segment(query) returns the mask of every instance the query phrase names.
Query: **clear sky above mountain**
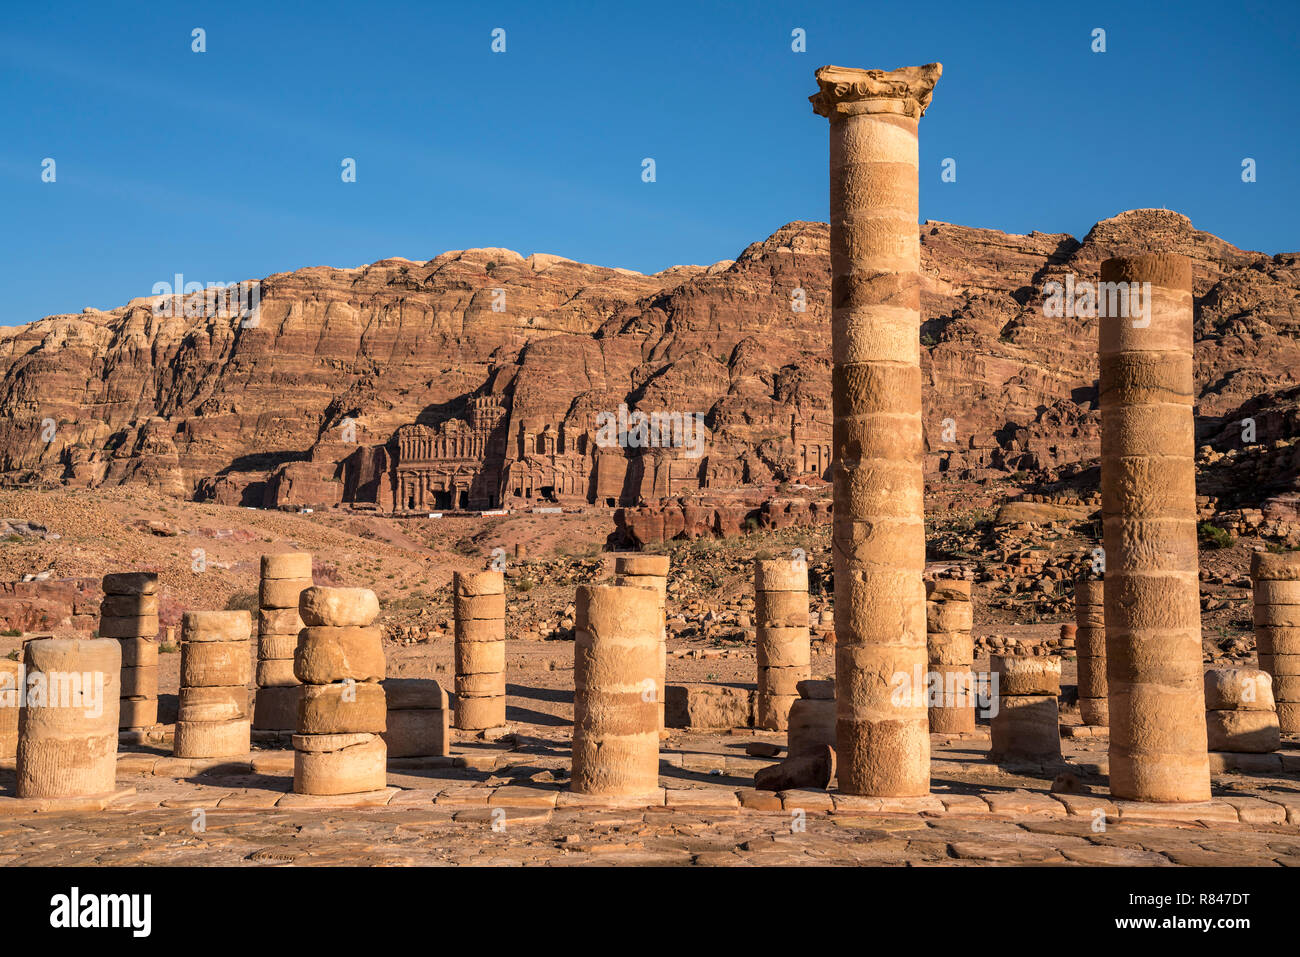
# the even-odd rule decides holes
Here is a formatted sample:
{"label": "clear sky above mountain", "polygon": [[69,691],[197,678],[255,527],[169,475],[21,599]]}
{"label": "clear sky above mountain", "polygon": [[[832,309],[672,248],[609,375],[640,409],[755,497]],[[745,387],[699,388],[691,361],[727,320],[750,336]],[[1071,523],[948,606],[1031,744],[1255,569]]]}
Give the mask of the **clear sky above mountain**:
{"label": "clear sky above mountain", "polygon": [[[653,272],[674,264],[727,260],[789,221],[827,219],[827,124],[809,106],[814,70],[824,63],[882,69],[941,60],[945,71],[921,130],[921,217],[1003,230],[1084,233],[1094,222],[1128,208],[1168,206],[1236,245],[1269,253],[1300,250],[1300,4],[1190,3],[992,4],[437,3],[189,4],[154,10],[136,3],[10,4],[0,40],[0,274],[5,292],[0,324],[16,325],[48,314],[118,306],[180,273],[190,282],[231,282],[314,265],[353,266],[396,255],[423,261],[451,248],[498,246]],[[192,52],[194,29],[205,30],[206,53]],[[955,160],[956,182],[941,181],[945,159]],[[1255,160],[1256,182],[1242,182],[1245,159]],[[794,30],[805,31],[806,53],[792,50]],[[344,160],[355,160],[355,182],[342,181]],[[496,28],[504,29],[505,53],[491,50]],[[1105,30],[1105,52],[1093,52],[1097,28]],[[643,181],[646,158],[654,161],[655,181]]]}

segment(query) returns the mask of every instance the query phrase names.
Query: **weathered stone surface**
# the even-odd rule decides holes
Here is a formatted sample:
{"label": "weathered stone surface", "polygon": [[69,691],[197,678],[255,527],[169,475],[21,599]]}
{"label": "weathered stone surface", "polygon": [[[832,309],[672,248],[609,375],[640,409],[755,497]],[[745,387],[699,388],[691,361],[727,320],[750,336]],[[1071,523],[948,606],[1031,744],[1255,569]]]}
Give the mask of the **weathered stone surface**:
{"label": "weathered stone surface", "polygon": [[798,756],[791,756],[779,764],[760,769],[754,776],[755,789],[767,791],[781,791],[802,788],[827,789],[834,780],[836,773],[836,757],[834,749],[826,745],[822,745]]}
{"label": "weathered stone surface", "polygon": [[300,681],[311,684],[327,684],[350,679],[356,681],[378,681],[384,679],[386,666],[381,633],[378,627],[354,627],[308,626],[301,634],[294,658],[293,672]]}
{"label": "weathered stone surface", "polygon": [[1057,761],[1061,756],[1058,704],[1055,695],[1004,695],[999,698],[997,713],[990,720],[990,759],[994,761],[1012,761],[1019,760],[1039,762]]}
{"label": "weathered stone surface", "polygon": [[1280,730],[1277,716],[1272,710],[1209,710],[1206,712],[1208,744],[1210,751],[1249,753],[1267,753],[1277,750],[1280,744]]}
{"label": "weathered stone surface", "polygon": [[291,552],[262,555],[260,565],[261,579],[277,579],[310,580],[312,576],[312,554],[304,552]]}
{"label": "weathered stone surface", "polygon": [[386,785],[386,747],[382,739],[377,737],[369,741],[355,744],[330,751],[295,749],[294,776],[294,792],[298,794],[321,795],[349,794],[383,789]]}
{"label": "weathered stone surface", "polygon": [[158,577],[156,572],[127,572],[123,573],[111,573],[102,577],[102,588],[105,594],[138,596],[143,595],[156,595],[158,586]]}
{"label": "weathered stone surface", "polygon": [[1101,264],[1102,283],[1138,283],[1142,296],[1127,302],[1107,296],[1098,321],[1102,431],[1101,485],[1106,568],[1104,589],[1109,718],[1109,768],[1112,797],[1161,802],[1204,801],[1211,797],[1205,736],[1196,510],[1193,345],[1193,272],[1191,260],[1175,252],[1111,258]]}
{"label": "weathered stone surface", "polygon": [[245,611],[186,611],[182,617],[181,641],[186,642],[247,642],[251,635],[251,615]]}
{"label": "weathered stone surface", "polygon": [[303,590],[312,587],[312,579],[309,577],[300,579],[262,579],[259,586],[259,605],[262,610],[293,610],[296,615]]}
{"label": "weathered stone surface", "polygon": [[1011,696],[1030,695],[1060,695],[1061,660],[1055,656],[991,655],[992,672],[998,676],[998,694]]}
{"label": "weathered stone surface", "polygon": [[389,757],[434,756],[450,754],[450,711],[442,709],[403,709],[389,711],[387,718],[387,727],[383,734],[383,738],[387,745]]}
{"label": "weathered stone surface", "polygon": [[181,642],[181,687],[213,687],[245,685],[249,683],[252,671],[248,641],[211,641]]}
{"label": "weathered stone surface", "polygon": [[374,592],[363,588],[331,588],[315,586],[304,590],[299,597],[299,615],[306,626],[369,626],[379,614],[379,604]]}
{"label": "weathered stone surface", "polygon": [[260,731],[291,731],[296,728],[299,685],[272,687],[268,686],[259,686],[256,692],[252,722],[252,729]]}
{"label": "weathered stone surface", "polygon": [[193,723],[234,721],[248,718],[248,691],[243,685],[231,687],[182,687],[178,694],[178,721]]}
{"label": "weathered stone surface", "polygon": [[1272,680],[1267,672],[1253,668],[1213,668],[1206,670],[1204,677],[1204,691],[1207,710],[1245,710],[1274,712],[1276,708],[1272,691]]}
{"label": "weathered stone surface", "polygon": [[250,723],[247,717],[222,721],[177,722],[174,737],[174,755],[180,758],[215,758],[247,755],[251,747]]}
{"label": "weathered stone surface", "polygon": [[300,689],[296,730],[300,734],[329,734],[366,732],[381,733],[386,729],[386,701],[382,686],[373,682],[341,682],[336,684],[319,685],[303,684]]}
{"label": "weathered stone surface", "polygon": [[754,727],[754,691],[748,688],[704,683],[698,684],[671,684],[666,687],[665,714],[667,727],[697,730]]}
{"label": "weathered stone surface", "polygon": [[574,657],[574,721],[571,787],[576,793],[622,795],[649,793],[657,787],[660,716],[657,686],[663,619],[658,597],[652,590],[622,586],[578,586]]}
{"label": "weathered stone surface", "polygon": [[420,678],[391,678],[386,678],[382,683],[386,696],[388,710],[426,709],[445,710],[449,707],[447,692],[437,680]]}
{"label": "weathered stone surface", "polygon": [[39,673],[46,692],[42,698],[29,694],[25,707],[19,708],[16,756],[18,798],[55,798],[100,795],[114,791],[119,713],[121,651],[115,640],[49,639],[34,639],[24,646],[24,661],[30,689],[32,677]]}

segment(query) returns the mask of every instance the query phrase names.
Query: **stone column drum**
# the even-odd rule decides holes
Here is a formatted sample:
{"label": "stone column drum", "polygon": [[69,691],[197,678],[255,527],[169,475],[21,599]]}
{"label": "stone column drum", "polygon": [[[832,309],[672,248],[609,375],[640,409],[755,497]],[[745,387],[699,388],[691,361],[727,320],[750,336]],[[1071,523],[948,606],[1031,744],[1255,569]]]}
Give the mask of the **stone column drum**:
{"label": "stone column drum", "polygon": [[296,728],[292,741],[294,752],[294,791],[299,794],[332,795],[377,791],[386,787],[387,747],[382,735],[387,729],[387,698],[382,684],[386,670],[381,630],[373,624],[379,613],[378,598],[368,589],[309,587],[300,594],[299,615],[304,624],[295,654],[295,675],[301,681]]}
{"label": "stone column drum", "polygon": [[1058,698],[1060,690],[1061,661],[1052,656],[1013,656],[991,655],[991,665],[998,682],[998,710],[990,719],[990,759],[999,762],[1051,763],[1061,759]]}
{"label": "stone column drum", "polygon": [[140,730],[157,725],[159,603],[157,574],[150,572],[111,573],[103,577],[99,637],[116,639],[120,642],[122,655],[121,698],[119,705],[120,730]]}
{"label": "stone column drum", "polygon": [[1078,699],[1082,724],[1104,727],[1108,725],[1108,696],[1106,674],[1106,639],[1104,611],[1104,582],[1100,579],[1079,579],[1075,585],[1076,623],[1076,652]]}
{"label": "stone column drum", "polygon": [[1100,266],[1099,333],[1101,436],[1101,484],[1106,570],[1104,586],[1108,700],[1110,790],[1113,797],[1158,802],[1188,802],[1210,800],[1210,783],[1205,724],[1198,568],[1195,468],[1192,271],[1189,259],[1173,253],[1109,259]]}
{"label": "stone column drum", "polygon": [[455,727],[462,730],[481,730],[503,726],[506,720],[505,665],[505,601],[503,572],[491,570],[471,573],[455,572],[453,578],[455,637]]}
{"label": "stone column drum", "polygon": [[304,626],[298,614],[298,603],[301,592],[312,585],[312,554],[304,552],[267,554],[261,557],[261,578],[259,591],[258,656],[256,671],[256,690],[252,726],[254,730],[290,732],[295,728],[300,684],[294,674],[294,657],[300,632]]}
{"label": "stone column drum", "polygon": [[1272,688],[1280,730],[1287,733],[1300,733],[1300,552],[1273,553],[1254,552],[1251,569],[1254,593],[1254,620],[1259,666],[1272,677]]}
{"label": "stone column drum", "polygon": [[787,730],[791,706],[799,699],[798,683],[811,678],[811,654],[809,618],[808,574],[805,562],[791,559],[756,560],[754,581],[757,670],[757,690],[755,706],[755,722],[757,727],[768,730]]}
{"label": "stone column drum", "polygon": [[607,796],[639,796],[653,793],[658,787],[659,744],[658,705],[654,692],[658,674],[659,602],[652,590],[628,586],[579,586],[576,595],[574,729],[573,733],[571,787],[577,793]]}
{"label": "stone column drum", "polygon": [[929,701],[928,714],[929,730],[933,733],[971,733],[975,731],[975,705],[973,665],[974,645],[972,636],[973,620],[973,607],[970,581],[955,579],[940,579],[926,583],[926,616],[929,669],[935,681],[942,684],[936,690],[941,696],[938,702]]}
{"label": "stone column drum", "polygon": [[666,674],[667,668],[666,637],[666,605],[667,581],[670,565],[670,557],[665,555],[621,555],[615,557],[615,585],[648,588],[656,592],[659,598],[661,626],[659,644],[659,668],[656,692],[658,697],[659,729],[664,730]]}
{"label": "stone column drum", "polygon": [[1267,753],[1277,750],[1280,744],[1280,732],[1272,689],[1272,680],[1267,672],[1253,668],[1218,668],[1205,671],[1204,683],[1208,745],[1211,751],[1247,753]]}
{"label": "stone column drum", "polygon": [[251,748],[248,685],[251,668],[251,617],[247,611],[191,611],[182,616],[181,667],[178,713],[173,746],[174,756],[184,758],[217,758],[248,754]]}
{"label": "stone column drum", "polygon": [[897,695],[898,683],[926,670],[927,650],[922,576],[924,561],[920,335],[920,264],[918,178],[918,126],[943,68],[938,63],[886,72],[826,66],[816,72],[819,92],[810,98],[815,111],[830,120],[830,212],[833,435],[833,560],[835,596],[838,782],[847,794],[902,797],[927,795],[929,790],[929,737],[924,688]]}
{"label": "stone column drum", "polygon": [[60,798],[104,795],[114,792],[118,738],[121,656],[119,642],[111,639],[43,639],[29,640],[24,649],[28,694],[20,713],[16,756],[18,798]]}

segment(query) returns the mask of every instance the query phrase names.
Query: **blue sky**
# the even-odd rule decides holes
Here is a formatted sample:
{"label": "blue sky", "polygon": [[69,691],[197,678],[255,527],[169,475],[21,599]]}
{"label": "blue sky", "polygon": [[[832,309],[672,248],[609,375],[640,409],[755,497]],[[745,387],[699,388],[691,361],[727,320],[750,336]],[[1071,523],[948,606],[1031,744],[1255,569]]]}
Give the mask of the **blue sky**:
{"label": "blue sky", "polygon": [[[322,3],[7,5],[0,33],[0,326],[91,306],[112,309],[180,272],[190,281],[235,281],[315,265],[355,266],[391,256],[425,260],[447,249],[498,246],[647,271],[730,258],[792,219],[827,220],[827,121],[812,114],[813,71],[824,64],[886,69],[938,60],[946,67],[921,130],[921,217],[1023,233],[1034,229],[1083,235],[1094,222],[1131,207],[1168,206],[1238,246],[1270,253],[1300,250],[1300,3],[1282,3],[910,4],[528,3]],[[941,162],[956,159],[957,182],[940,182]],[[356,159],[356,183],[341,182],[343,158]],[[195,27],[206,30],[207,53],[190,51]],[[1093,28],[1106,30],[1106,53],[1091,52]],[[807,53],[790,50],[794,28],[806,30]],[[1257,182],[1240,180],[1245,157],[1257,162]],[[496,27],[506,30],[506,53],[490,51]],[[645,157],[656,160],[656,183],[641,181]],[[56,182],[40,181],[46,157],[55,159]]]}

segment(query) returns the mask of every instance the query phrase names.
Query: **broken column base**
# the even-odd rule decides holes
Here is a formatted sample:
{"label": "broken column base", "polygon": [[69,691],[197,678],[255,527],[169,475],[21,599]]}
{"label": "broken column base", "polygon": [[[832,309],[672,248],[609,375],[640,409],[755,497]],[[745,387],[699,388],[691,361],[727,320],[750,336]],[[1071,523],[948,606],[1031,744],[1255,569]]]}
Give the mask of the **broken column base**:
{"label": "broken column base", "polygon": [[836,778],[836,758],[834,748],[823,745],[811,751],[797,756],[789,757],[780,763],[760,769],[754,776],[754,786],[757,790],[778,791],[806,788],[827,790]]}
{"label": "broken column base", "polygon": [[1266,754],[1280,748],[1280,728],[1276,713],[1272,711],[1240,710],[1212,710],[1206,712],[1207,724],[1208,750],[1221,752]]}
{"label": "broken column base", "polygon": [[997,713],[990,720],[990,760],[1001,763],[1025,762],[1034,763],[1056,762],[1062,759],[1060,740],[1058,703],[1056,695],[1002,695],[999,700]]}
{"label": "broken column base", "polygon": [[387,748],[379,734],[359,733],[348,734],[294,735],[292,739],[294,750],[293,791],[298,794],[317,795],[339,795],[386,789]]}

